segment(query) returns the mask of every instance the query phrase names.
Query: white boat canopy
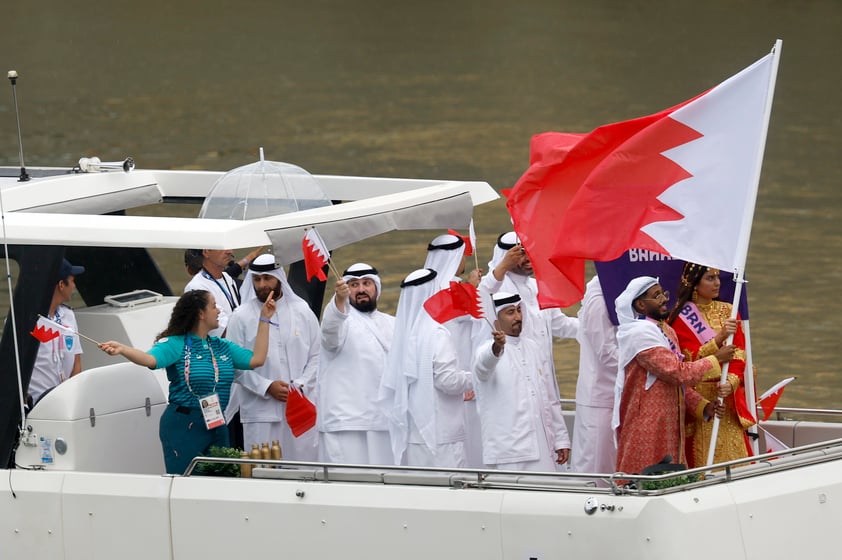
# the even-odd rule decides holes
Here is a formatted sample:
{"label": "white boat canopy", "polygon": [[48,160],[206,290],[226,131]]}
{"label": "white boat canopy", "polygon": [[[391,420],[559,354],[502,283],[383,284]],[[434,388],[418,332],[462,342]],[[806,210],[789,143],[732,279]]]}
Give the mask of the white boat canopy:
{"label": "white boat canopy", "polygon": [[59,175],[21,183],[6,181],[1,183],[5,217],[5,241],[10,244],[55,245],[132,247],[181,249],[185,248],[234,249],[272,244],[277,257],[284,265],[301,259],[301,241],[307,228],[316,227],[330,250],[392,230],[466,228],[470,222],[473,206],[498,199],[498,194],[485,182],[444,181],[328,176],[315,176],[328,199],[351,201],[341,204],[247,220],[101,215],[110,212],[168,200],[203,199],[222,173],[181,171],[138,171],[131,173],[104,173]]}

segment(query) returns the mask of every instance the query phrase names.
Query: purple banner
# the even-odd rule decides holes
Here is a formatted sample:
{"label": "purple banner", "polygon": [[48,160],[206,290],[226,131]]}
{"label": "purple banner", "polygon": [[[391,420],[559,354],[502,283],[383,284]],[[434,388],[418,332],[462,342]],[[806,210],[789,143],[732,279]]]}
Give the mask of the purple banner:
{"label": "purple banner", "polygon": [[[616,325],[617,321],[614,300],[625,289],[631,279],[641,276],[659,277],[661,286],[670,293],[669,309],[675,304],[682,271],[686,261],[680,260],[647,250],[631,249],[615,260],[606,262],[594,262],[612,322]],[[720,275],[721,283],[719,300],[732,303],[735,287],[732,273],[722,271]],[[744,284],[738,309],[742,319],[749,319],[746,287]]]}

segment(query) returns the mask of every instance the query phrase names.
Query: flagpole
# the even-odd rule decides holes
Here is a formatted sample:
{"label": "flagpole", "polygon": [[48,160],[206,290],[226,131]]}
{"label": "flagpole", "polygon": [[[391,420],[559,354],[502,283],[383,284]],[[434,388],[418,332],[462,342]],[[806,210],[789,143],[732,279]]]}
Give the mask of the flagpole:
{"label": "flagpole", "polygon": [[[745,396],[747,407],[753,414],[755,421],[758,421],[756,401],[756,389],[754,377],[749,320],[747,319],[741,322],[745,340],[745,351],[746,355],[745,362],[744,378]],[[754,454],[757,455],[759,451],[759,438],[750,438],[750,443]],[[757,423],[749,428],[748,432],[758,435]]]}
{"label": "flagpole", "polygon": [[331,271],[332,271],[335,276],[337,280],[342,279],[343,277],[337,270],[333,264],[332,259],[328,259],[327,263]]}
{"label": "flagpole", "polygon": [[478,249],[476,239],[476,235],[474,225],[474,220],[472,216],[469,226],[469,238],[471,242],[473,254],[475,258],[475,268],[479,271],[478,253]]}
{"label": "flagpole", "polygon": [[[734,301],[731,312],[730,319],[736,319],[742,290],[743,279],[741,269],[736,269],[734,276],[734,281],[737,282],[734,294]],[[714,415],[711,435],[706,464],[708,466],[713,463],[718,435],[720,420],[718,416]],[[720,385],[726,383],[730,362],[726,362],[721,369]],[[726,346],[732,344],[734,335],[730,334],[727,338],[725,344]],[[721,404],[724,400],[718,396],[717,401]]]}
{"label": "flagpole", "polygon": [[[753,176],[750,184],[753,188],[747,193],[736,254],[738,266],[735,267],[734,279],[736,283],[732,307],[731,318],[736,319],[741,295],[750,236],[752,226],[757,194],[769,125],[780,56],[782,48],[782,40],[778,39],[773,47],[769,82],[767,89],[767,94],[763,124],[760,136],[759,148],[756,159]],[[706,466],[713,464],[720,421],[719,417],[714,416]],[[727,382],[728,362],[722,368],[720,384]],[[733,344],[733,333],[727,338],[726,345]],[[718,402],[722,404],[722,398],[718,398]]]}

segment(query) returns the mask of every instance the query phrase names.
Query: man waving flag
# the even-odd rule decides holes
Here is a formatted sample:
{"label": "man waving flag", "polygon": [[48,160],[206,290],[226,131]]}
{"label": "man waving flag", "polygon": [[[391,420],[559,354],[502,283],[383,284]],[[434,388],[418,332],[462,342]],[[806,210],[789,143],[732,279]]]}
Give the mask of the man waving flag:
{"label": "man waving flag", "polygon": [[612,260],[631,248],[646,249],[729,271],[744,268],[781,44],[778,40],[773,52],[714,88],[676,106],[648,116],[599,127],[587,135],[547,133],[532,138],[531,166],[506,196],[514,227],[531,259],[539,289],[538,300],[542,307],[569,306],[583,297],[585,259]]}

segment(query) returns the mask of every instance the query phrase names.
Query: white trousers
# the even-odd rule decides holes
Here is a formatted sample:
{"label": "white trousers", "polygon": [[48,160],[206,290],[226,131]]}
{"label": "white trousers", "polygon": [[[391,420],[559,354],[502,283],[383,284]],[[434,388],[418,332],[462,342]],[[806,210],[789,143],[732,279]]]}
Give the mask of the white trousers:
{"label": "white trousers", "polygon": [[484,465],[482,461],[482,438],[480,417],[477,408],[477,404],[476,397],[472,400],[464,402],[465,422],[465,427],[466,437],[465,441],[466,463],[469,468],[482,468]]}
{"label": "white trousers", "polygon": [[319,448],[319,461],[326,462],[348,464],[359,464],[390,465],[394,464],[393,455],[388,431],[350,431],[323,432],[319,434],[320,439]]}
{"label": "white trousers", "polygon": [[437,445],[435,454],[423,443],[418,444],[412,443],[408,443],[405,455],[406,466],[416,466],[450,468],[465,468],[467,464],[466,461],[465,446],[464,442],[459,442],[447,443]]}

